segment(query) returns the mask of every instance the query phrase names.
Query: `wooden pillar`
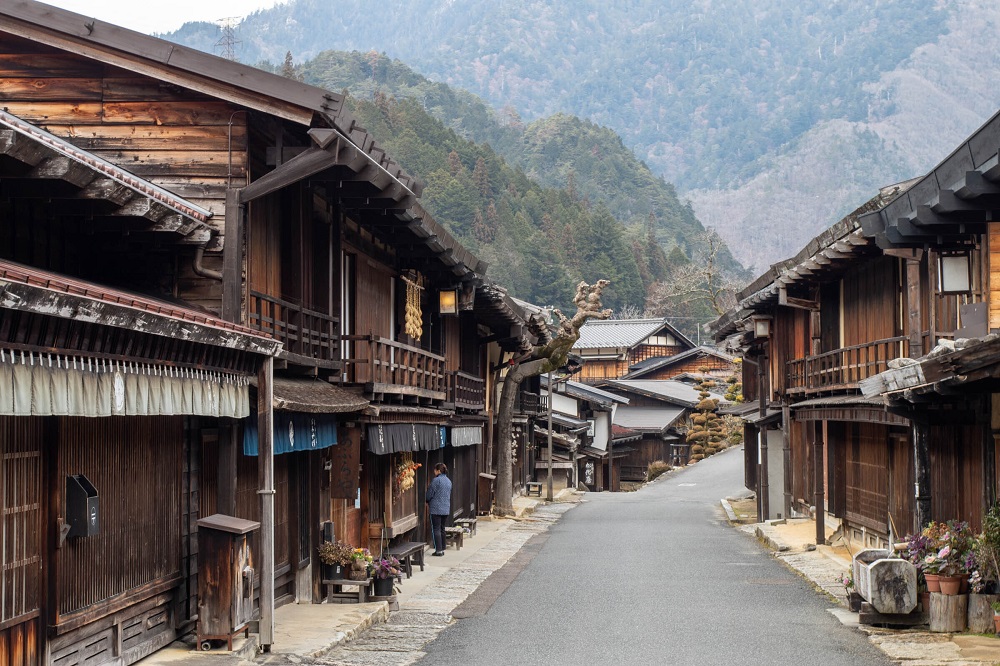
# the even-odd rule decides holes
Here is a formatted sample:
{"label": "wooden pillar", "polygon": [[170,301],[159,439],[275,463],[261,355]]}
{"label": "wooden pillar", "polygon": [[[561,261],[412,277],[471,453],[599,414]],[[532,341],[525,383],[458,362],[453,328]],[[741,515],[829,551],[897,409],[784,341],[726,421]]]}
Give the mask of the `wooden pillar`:
{"label": "wooden pillar", "polygon": [[761,499],[762,520],[766,520],[770,519],[768,469],[768,441],[766,428],[759,428],[758,433],[760,448],[759,473],[759,484]]}
{"label": "wooden pillar", "polygon": [[812,428],[814,441],[814,497],[816,532],[816,545],[825,545],[825,511],[824,488],[824,454],[823,456],[824,446],[822,421],[815,421]]}
{"label": "wooden pillar", "polygon": [[226,424],[220,429],[218,444],[217,497],[217,512],[231,516],[235,516],[236,504],[237,466],[239,445],[238,438],[241,430],[234,421]]}
{"label": "wooden pillar", "polygon": [[931,505],[932,495],[929,446],[929,423],[924,420],[912,419],[912,427],[914,450],[915,482],[915,511],[918,531],[927,525],[932,519]]}
{"label": "wooden pillar", "polygon": [[258,480],[261,503],[261,552],[258,557],[260,580],[260,611],[259,634],[261,647],[265,652],[269,652],[274,638],[274,606],[275,598],[274,581],[275,577],[274,532],[275,520],[274,507],[275,501],[273,455],[273,357],[267,357],[258,373]]}
{"label": "wooden pillar", "polygon": [[923,356],[922,337],[921,295],[920,284],[920,269],[921,265],[920,258],[905,259],[907,310],[907,333],[909,340],[909,356],[914,359]]}
{"label": "wooden pillar", "polygon": [[240,190],[232,188],[227,190],[225,209],[225,233],[223,251],[223,280],[222,313],[225,320],[237,323],[242,321],[242,289],[243,285],[242,270],[244,239],[244,226],[245,206],[239,203]]}
{"label": "wooden pillar", "polygon": [[790,517],[792,505],[792,497],[791,486],[792,482],[791,467],[791,438],[790,431],[792,424],[790,413],[790,407],[786,404],[782,405],[783,463],[783,480],[784,498],[783,507],[784,511],[783,518],[787,519]]}

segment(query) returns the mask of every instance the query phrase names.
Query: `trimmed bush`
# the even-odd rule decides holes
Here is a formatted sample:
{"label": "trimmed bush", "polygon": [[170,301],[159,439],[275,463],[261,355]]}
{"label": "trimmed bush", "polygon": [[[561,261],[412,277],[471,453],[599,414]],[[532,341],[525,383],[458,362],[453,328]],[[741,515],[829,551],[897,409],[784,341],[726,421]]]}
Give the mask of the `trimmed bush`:
{"label": "trimmed bush", "polygon": [[647,468],[646,481],[651,481],[653,480],[662,474],[672,469],[671,465],[661,460],[650,462]]}

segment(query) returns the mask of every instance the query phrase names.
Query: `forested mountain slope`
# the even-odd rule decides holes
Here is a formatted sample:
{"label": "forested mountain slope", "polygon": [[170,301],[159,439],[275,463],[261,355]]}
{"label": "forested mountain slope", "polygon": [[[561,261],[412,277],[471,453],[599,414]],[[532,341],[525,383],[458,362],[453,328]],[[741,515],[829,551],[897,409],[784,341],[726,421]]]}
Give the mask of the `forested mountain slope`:
{"label": "forested mountain slope", "polygon": [[[867,199],[880,186],[925,172],[998,107],[1000,90],[988,84],[1000,71],[1000,50],[993,47],[1000,7],[985,0],[734,0],[723,2],[680,0],[468,0],[459,4],[446,0],[294,0],[248,17],[238,29],[244,62],[281,61],[289,49],[300,60],[330,49],[385,52],[430,77],[483,95],[507,117],[529,123],[561,113],[579,116],[616,131],[645,164],[690,195],[699,219],[723,232],[741,261],[760,267],[793,253],[816,232]],[[191,23],[168,37],[211,51],[218,40],[217,26]]]}

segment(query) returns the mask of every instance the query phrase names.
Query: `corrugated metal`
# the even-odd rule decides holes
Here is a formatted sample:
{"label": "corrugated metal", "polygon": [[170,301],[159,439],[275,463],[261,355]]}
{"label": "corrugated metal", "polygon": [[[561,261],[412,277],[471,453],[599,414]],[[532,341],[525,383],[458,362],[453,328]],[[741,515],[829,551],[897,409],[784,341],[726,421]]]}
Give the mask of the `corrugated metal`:
{"label": "corrugated metal", "polygon": [[[60,446],[57,479],[62,480],[68,475],[84,474],[99,492],[100,530],[95,536],[68,539],[57,552],[60,579],[58,606],[60,615],[71,613],[154,581],[180,574],[180,517],[181,465],[183,454],[183,417],[113,417],[101,418],[63,417],[58,420]],[[60,487],[61,503],[66,501]]]}

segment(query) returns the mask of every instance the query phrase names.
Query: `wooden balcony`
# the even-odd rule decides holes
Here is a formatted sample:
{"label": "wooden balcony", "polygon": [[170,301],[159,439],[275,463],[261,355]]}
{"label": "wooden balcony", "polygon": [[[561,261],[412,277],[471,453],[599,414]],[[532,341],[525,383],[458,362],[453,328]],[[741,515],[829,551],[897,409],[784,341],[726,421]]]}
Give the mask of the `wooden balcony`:
{"label": "wooden balcony", "polygon": [[519,391],[515,401],[514,412],[519,414],[531,416],[545,414],[547,411],[547,401],[548,397],[544,394],[540,395],[529,391]]}
{"label": "wooden balcony", "polygon": [[347,382],[364,385],[366,392],[373,395],[391,394],[441,402],[448,400],[450,384],[444,357],[419,348],[371,335],[344,335],[341,340],[349,350],[351,358],[345,360],[348,369]]}
{"label": "wooden balcony", "polygon": [[339,344],[339,318],[309,309],[298,304],[251,290],[249,296],[248,326],[283,343],[283,350],[279,357],[297,364],[336,369],[341,367]]}
{"label": "wooden balcony", "polygon": [[459,371],[455,371],[450,374],[449,401],[459,409],[478,411],[485,409],[485,380],[470,374]]}
{"label": "wooden balcony", "polygon": [[818,355],[792,361],[787,364],[787,392],[791,394],[812,393],[856,389],[860,381],[886,370],[888,361],[909,355],[908,337],[895,337],[835,350]]}

